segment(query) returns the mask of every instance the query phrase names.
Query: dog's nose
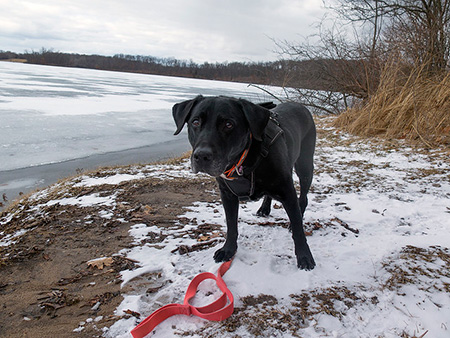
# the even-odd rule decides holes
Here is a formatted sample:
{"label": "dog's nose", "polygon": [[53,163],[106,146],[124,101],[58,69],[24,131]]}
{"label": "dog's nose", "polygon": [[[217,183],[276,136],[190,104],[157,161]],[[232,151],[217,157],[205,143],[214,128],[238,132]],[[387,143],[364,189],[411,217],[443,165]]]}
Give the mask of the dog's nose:
{"label": "dog's nose", "polygon": [[194,159],[197,163],[202,164],[207,164],[211,162],[213,157],[213,154],[211,150],[209,149],[203,148],[199,148],[201,149],[197,149],[194,153]]}

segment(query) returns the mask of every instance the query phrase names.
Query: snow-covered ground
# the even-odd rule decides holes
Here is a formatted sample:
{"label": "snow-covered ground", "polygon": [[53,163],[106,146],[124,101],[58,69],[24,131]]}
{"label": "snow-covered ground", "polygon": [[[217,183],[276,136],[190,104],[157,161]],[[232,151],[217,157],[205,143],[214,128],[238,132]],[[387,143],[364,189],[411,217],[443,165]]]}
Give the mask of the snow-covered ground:
{"label": "snow-covered ground", "polygon": [[[401,143],[393,146],[343,135],[326,128],[320,133],[315,163],[316,172],[305,217],[308,241],[318,266],[312,271],[307,272],[296,269],[292,238],[287,228],[287,217],[282,207],[275,207],[270,218],[262,219],[255,216],[259,203],[242,204],[240,210],[238,250],[231,267],[223,278],[235,297],[235,314],[225,322],[209,322],[195,317],[175,316],[165,321],[156,328],[152,337],[171,337],[180,334],[195,337],[420,337],[450,337],[450,164],[448,154],[434,150],[415,149]],[[141,223],[132,225],[129,233],[135,239],[134,246],[117,253],[139,262],[139,268],[122,272],[123,288],[144,276],[140,290],[124,294],[124,300],[116,310],[116,315],[121,316],[129,310],[139,313],[142,317],[125,316],[103,332],[105,337],[130,337],[130,331],[141,320],[163,305],[182,302],[187,285],[196,274],[205,271],[216,272],[219,266],[213,262],[212,255],[222,243],[183,255],[176,252],[177,247],[195,245],[198,241],[215,239],[218,233],[210,233],[204,238],[194,238],[184,235],[201,223],[218,224],[225,230],[224,214],[220,203],[198,202],[179,212],[180,222],[165,228]],[[149,166],[126,173],[110,171],[108,175],[79,177],[65,184],[90,187],[103,184],[115,185],[122,182],[151,176],[166,180],[181,176],[192,180],[188,161],[178,165]],[[53,200],[49,203],[66,203],[82,206],[99,204],[111,209],[103,217],[111,217],[115,209],[115,195],[100,198],[92,194],[78,198]],[[210,282],[203,282],[194,301],[196,305],[205,305],[221,294]],[[86,325],[95,325],[95,318],[85,318],[75,332],[82,332]],[[145,239],[163,235],[164,241],[155,245]],[[145,293],[151,284],[160,283],[157,293]],[[2,241],[13,241],[13,235]]]}
{"label": "snow-covered ground", "polygon": [[[448,153],[414,148],[402,144],[390,145],[350,137],[322,127],[316,155],[314,180],[305,217],[308,240],[318,266],[311,272],[300,271],[296,268],[291,235],[286,227],[288,220],[282,207],[275,207],[270,218],[262,219],[255,216],[259,203],[242,204],[240,210],[238,253],[224,278],[235,298],[235,314],[223,323],[209,322],[195,317],[175,316],[156,327],[153,337],[171,337],[181,333],[195,337],[298,337],[430,337],[450,337],[450,164]],[[255,89],[239,84],[27,65],[0,63],[0,171],[105,152],[137,147],[150,142],[163,142],[172,136],[174,128],[169,109],[175,103],[200,93],[204,95],[227,94],[261,101],[268,98]],[[139,262],[140,268],[122,272],[123,289],[144,277],[140,292],[124,293],[124,299],[115,314],[122,318],[103,332],[105,337],[130,337],[129,331],[141,320],[163,305],[182,302],[187,285],[196,274],[205,271],[216,272],[218,266],[211,257],[222,243],[183,255],[174,250],[183,245],[189,247],[203,241],[215,240],[220,233],[212,232],[200,239],[184,235],[202,223],[219,224],[225,232],[223,208],[219,203],[198,202],[179,212],[179,223],[163,228],[138,222],[129,229],[135,240],[134,247],[116,253]],[[38,213],[40,198],[63,185],[89,188],[106,184],[113,187],[122,182],[154,177],[166,180],[176,177],[194,178],[187,162],[180,165],[158,165],[105,171],[98,177],[94,174],[74,178],[32,195]],[[52,205],[101,206],[101,217],[112,218],[117,210],[117,195],[112,188],[110,195],[96,193],[62,197],[45,202],[47,207]],[[3,233],[2,228],[13,215],[7,215],[0,221],[0,248],[11,245],[31,229],[19,229],[14,233]],[[195,300],[196,305],[206,304],[220,294],[211,283],[204,282]],[[81,318],[82,322],[74,330],[81,332],[89,325],[95,325],[97,318]],[[156,246],[145,239],[161,235],[165,239]],[[123,314],[126,309],[141,314],[140,320]],[[145,293],[151,283],[159,283],[158,292]],[[147,276],[154,276],[157,280],[146,280]]]}

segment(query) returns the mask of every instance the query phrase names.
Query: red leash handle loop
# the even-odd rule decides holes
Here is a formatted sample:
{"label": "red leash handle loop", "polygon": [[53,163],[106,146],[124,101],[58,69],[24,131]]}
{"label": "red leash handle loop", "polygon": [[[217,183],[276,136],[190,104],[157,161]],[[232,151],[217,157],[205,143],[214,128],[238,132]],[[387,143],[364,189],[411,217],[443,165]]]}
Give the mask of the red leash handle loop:
{"label": "red leash handle loop", "polygon": [[[194,315],[204,319],[215,321],[221,321],[226,319],[233,313],[234,307],[234,297],[221,277],[229,270],[232,260],[224,263],[219,267],[217,275],[207,272],[201,273],[194,278],[189,285],[185,295],[183,304],[170,304],[162,307],[154,312],[134,328],[131,333],[134,338],[143,338],[154,330],[157,325],[172,316],[180,314],[189,316]],[[218,287],[223,293],[221,297],[208,305],[201,307],[196,307],[189,304],[189,302],[196,294],[199,284],[206,279],[212,279],[216,281]]]}

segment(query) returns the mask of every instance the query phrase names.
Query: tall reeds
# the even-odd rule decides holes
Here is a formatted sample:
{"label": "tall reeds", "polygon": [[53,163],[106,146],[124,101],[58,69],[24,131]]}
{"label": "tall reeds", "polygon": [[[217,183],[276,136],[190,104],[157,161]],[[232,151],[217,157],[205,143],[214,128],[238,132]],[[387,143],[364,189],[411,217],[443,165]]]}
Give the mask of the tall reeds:
{"label": "tall reeds", "polygon": [[446,147],[450,146],[450,73],[439,75],[430,75],[425,64],[412,68],[407,68],[393,61],[388,63],[382,72],[378,88],[373,94],[363,101],[342,113],[334,122],[335,126],[351,133],[363,136],[382,136],[386,138],[401,138],[418,141],[428,146],[442,145]]}

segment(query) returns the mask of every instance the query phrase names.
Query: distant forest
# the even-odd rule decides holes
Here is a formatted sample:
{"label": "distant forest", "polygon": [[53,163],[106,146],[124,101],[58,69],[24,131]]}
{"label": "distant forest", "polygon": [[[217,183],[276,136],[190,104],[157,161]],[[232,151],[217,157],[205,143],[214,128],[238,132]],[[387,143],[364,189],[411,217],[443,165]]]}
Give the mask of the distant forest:
{"label": "distant forest", "polygon": [[149,74],[217,80],[251,83],[269,85],[283,85],[286,72],[286,61],[264,62],[233,62],[213,63],[205,62],[201,64],[196,63],[191,60],[180,60],[173,58],[161,58],[150,56],[118,54],[111,56],[72,54],[43,49],[39,51],[26,52],[21,54],[7,51],[0,51],[0,60],[5,60],[20,61],[35,64],[105,70]]}

